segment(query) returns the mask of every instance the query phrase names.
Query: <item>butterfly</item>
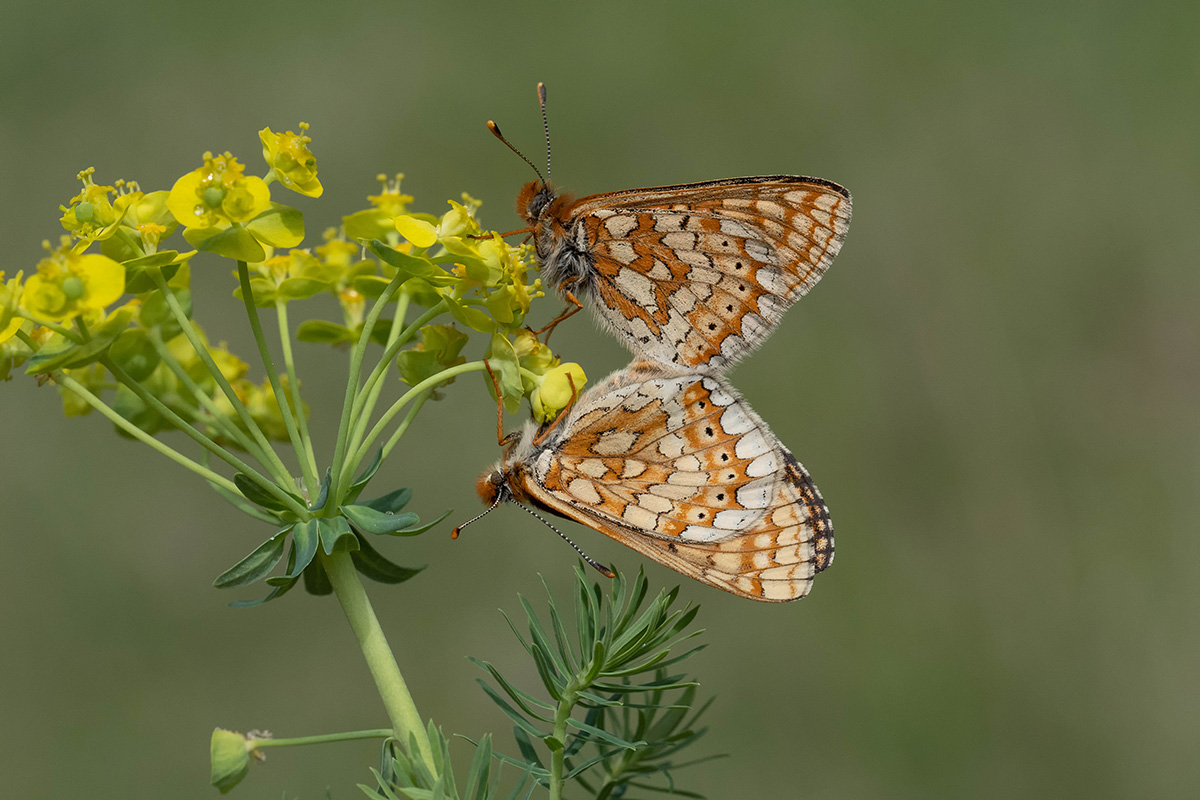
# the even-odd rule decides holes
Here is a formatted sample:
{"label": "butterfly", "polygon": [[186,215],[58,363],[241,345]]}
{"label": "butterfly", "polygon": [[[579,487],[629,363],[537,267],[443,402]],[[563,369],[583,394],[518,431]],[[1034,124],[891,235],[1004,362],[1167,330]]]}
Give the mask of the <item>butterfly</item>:
{"label": "butterfly", "polygon": [[[708,373],[722,373],[765,340],[788,307],[817,283],[841,248],[851,219],[852,197],[843,186],[818,178],[787,175],[748,177],[602,193],[576,200],[558,192],[531,162],[503,137],[493,121],[488,128],[532,167],[540,179],[523,185],[516,207],[529,226],[544,281],[573,305],[542,331],[547,331],[583,307],[579,298],[589,299],[598,320],[638,357]],[[545,86],[538,84],[539,99],[545,122]],[[549,174],[549,135],[547,126],[547,170]]]}
{"label": "butterfly", "polygon": [[[508,501],[578,521],[687,576],[742,597],[773,602],[795,600],[808,594],[815,575],[833,563],[834,543],[828,509],[808,473],[737,393],[719,376],[686,372],[650,361],[636,361],[588,390],[554,422],[537,429],[532,421],[510,438],[503,458],[477,481],[477,490],[489,511]],[[612,573],[575,548],[588,562],[611,577]]]}

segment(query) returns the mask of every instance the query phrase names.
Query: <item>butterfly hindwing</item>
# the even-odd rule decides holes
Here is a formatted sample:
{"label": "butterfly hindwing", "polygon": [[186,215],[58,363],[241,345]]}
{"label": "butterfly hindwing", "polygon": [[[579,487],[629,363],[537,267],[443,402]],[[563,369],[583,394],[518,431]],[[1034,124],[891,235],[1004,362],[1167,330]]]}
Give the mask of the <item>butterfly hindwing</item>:
{"label": "butterfly hindwing", "polygon": [[594,528],[679,572],[747,598],[774,601],[793,600],[808,593],[814,575],[833,560],[833,538],[826,506],[805,471],[733,389],[718,377],[679,373],[648,362],[638,362],[586,392],[559,429],[520,466],[524,492],[538,504]]}

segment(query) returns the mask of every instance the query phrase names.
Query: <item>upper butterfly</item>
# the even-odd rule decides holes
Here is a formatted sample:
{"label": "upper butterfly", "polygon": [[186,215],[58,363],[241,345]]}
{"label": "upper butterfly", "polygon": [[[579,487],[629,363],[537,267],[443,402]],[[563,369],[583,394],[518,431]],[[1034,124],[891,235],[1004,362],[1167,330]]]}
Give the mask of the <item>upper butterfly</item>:
{"label": "upper butterfly", "polygon": [[[749,177],[604,193],[575,200],[559,193],[541,175],[525,185],[517,198],[518,210],[531,229],[544,281],[579,308],[577,297],[590,298],[598,318],[637,356],[705,373],[722,373],[763,341],[775,327],[784,311],[817,283],[842,246],[851,219],[851,194],[838,184],[817,178],[784,175]],[[546,93],[541,83],[538,87],[544,118]],[[491,130],[511,147],[491,121]]]}

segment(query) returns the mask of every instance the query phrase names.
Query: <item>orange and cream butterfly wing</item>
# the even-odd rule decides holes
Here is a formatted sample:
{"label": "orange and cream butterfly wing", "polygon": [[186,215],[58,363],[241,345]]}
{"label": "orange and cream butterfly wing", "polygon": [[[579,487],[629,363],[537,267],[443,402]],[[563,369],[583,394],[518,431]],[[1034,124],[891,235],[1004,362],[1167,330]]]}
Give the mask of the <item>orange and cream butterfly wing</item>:
{"label": "orange and cream butterfly wing", "polygon": [[842,186],[819,179],[794,176],[760,176],[610,193],[583,198],[560,212],[569,219],[568,230],[582,224],[594,270],[592,290],[596,313],[634,352],[659,362],[708,371],[723,371],[766,339],[788,307],[815,285],[841,248],[851,217],[851,196]]}
{"label": "orange and cream butterfly wing", "polygon": [[536,503],[585,524],[686,575],[741,596],[764,601],[791,601],[808,594],[814,576],[833,561],[833,536],[827,508],[807,473],[742,399],[723,381],[715,377],[678,373],[650,362],[637,362],[585,393],[553,438],[522,467],[522,488]]}

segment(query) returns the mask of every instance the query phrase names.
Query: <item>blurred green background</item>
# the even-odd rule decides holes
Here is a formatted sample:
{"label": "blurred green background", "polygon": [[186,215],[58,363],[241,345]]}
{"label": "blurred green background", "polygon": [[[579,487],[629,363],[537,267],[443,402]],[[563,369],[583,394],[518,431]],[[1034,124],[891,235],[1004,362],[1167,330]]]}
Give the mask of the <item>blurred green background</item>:
{"label": "blurred green background", "polygon": [[[533,84],[548,82],[557,181],[578,193],[781,171],[841,181],[855,193],[855,222],[834,268],[732,380],[818,480],[836,520],[838,560],[803,603],[762,607],[689,582],[682,593],[700,603],[710,645],[693,667],[717,698],[703,750],[732,754],[679,777],[714,798],[1187,797],[1200,788],[1200,595],[1198,530],[1200,225],[1200,52],[1195,45],[1200,5],[1170,4],[753,3],[320,3],[2,3],[0,34],[0,269],[32,269],[82,166],[165,189],[209,148],[258,164],[257,129],[310,122],[326,196],[301,203],[312,234],[363,205],[378,172],[404,171],[417,208],[437,212],[464,190],[484,200],[485,224],[517,228],[511,202],[530,172],[483,129],[490,116],[537,162],[543,152]],[[191,475],[114,433],[99,417],[63,421],[56,392],[21,376],[0,387],[0,780],[5,798],[207,798],[207,744],[212,727],[267,728],[284,737],[386,724],[363,663],[336,603],[298,593],[256,611],[231,611],[209,581],[262,539],[265,529],[217,500]],[[575,558],[568,547],[517,510],[503,509],[453,543],[444,529],[387,548],[399,561],[432,565],[412,584],[370,590],[421,711],[456,733],[495,731],[509,750],[508,725],[477,687],[466,654],[489,658],[529,682],[536,680],[496,610],[539,590],[537,572],[565,587]],[[417,511],[475,514],[474,478],[496,455],[492,412],[473,377],[427,410],[376,484],[414,486]],[[350,799],[378,756],[373,743],[273,752],[233,796]],[[198,313],[212,335],[248,357],[253,350],[226,261],[194,265]],[[322,445],[328,449],[346,375],[343,354],[301,344],[301,369]],[[598,379],[629,357],[582,315],[555,335],[557,347]],[[567,527],[594,556],[633,571],[640,557],[579,526]],[[674,585],[674,573],[649,565],[655,583]]]}

